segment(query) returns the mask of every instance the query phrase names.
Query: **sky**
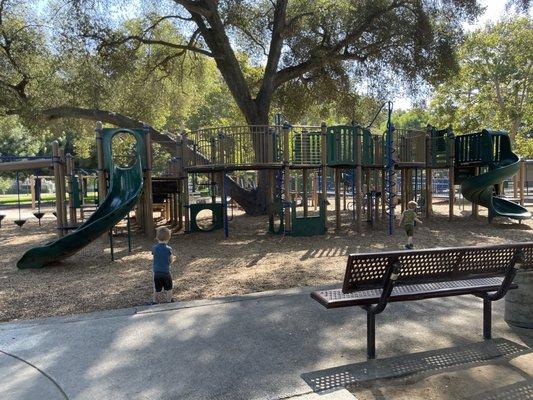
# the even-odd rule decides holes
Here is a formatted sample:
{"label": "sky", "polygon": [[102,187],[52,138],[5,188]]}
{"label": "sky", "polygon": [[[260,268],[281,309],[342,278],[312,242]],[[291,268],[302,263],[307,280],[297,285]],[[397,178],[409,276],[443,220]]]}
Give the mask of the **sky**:
{"label": "sky", "polygon": [[495,22],[499,20],[506,13],[505,6],[506,1],[500,0],[482,0],[478,2],[484,7],[487,7],[484,13],[474,24],[465,24],[465,30],[469,31],[473,30],[479,27],[484,25],[489,22]]}

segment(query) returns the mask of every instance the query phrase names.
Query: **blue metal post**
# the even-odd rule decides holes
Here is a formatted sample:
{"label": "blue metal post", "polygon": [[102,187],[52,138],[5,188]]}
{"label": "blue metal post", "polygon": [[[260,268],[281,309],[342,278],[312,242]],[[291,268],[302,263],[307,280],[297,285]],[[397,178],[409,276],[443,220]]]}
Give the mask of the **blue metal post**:
{"label": "blue metal post", "polygon": [[[356,173],[356,168],[352,168],[352,178],[351,182],[352,188],[352,218],[355,222],[356,216],[356,189],[355,185]],[[354,141],[355,143],[355,138]]]}
{"label": "blue metal post", "polygon": [[394,225],[395,202],[394,189],[396,184],[395,180],[394,159],[393,157],[394,153],[393,135],[394,129],[391,119],[393,106],[392,102],[388,102],[388,117],[386,137],[386,185],[385,189],[388,206],[387,217],[388,215],[388,231],[389,235],[393,235]]}

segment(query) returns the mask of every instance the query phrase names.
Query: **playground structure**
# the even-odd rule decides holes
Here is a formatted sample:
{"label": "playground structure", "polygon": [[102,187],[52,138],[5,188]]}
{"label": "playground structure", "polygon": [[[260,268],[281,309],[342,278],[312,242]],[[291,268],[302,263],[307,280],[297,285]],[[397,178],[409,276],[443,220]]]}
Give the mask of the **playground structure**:
{"label": "playground structure", "polygon": [[[410,200],[417,200],[425,216],[431,217],[433,210],[434,174],[447,174],[447,180],[440,179],[441,193],[446,195],[449,206],[449,218],[453,218],[456,199],[455,186],[460,185],[463,196],[472,203],[472,214],[477,217],[479,205],[488,207],[490,223],[494,217],[503,216],[520,221],[531,216],[524,206],[524,165],[511,150],[509,137],[506,133],[486,130],[477,133],[455,136],[450,128],[441,131],[429,125],[426,130],[413,130],[395,129],[389,119],[388,128],[384,134],[374,134],[369,129],[356,124],[313,127],[292,126],[288,124],[268,126],[244,126],[213,128],[196,131],[182,136],[184,147],[192,148],[193,158],[183,157],[183,181],[187,182],[189,174],[204,174],[219,191],[220,201],[212,194],[211,204],[219,204],[219,212],[212,220],[222,219],[223,224],[216,224],[227,231],[226,187],[229,175],[238,171],[256,171],[259,180],[266,175],[268,180],[267,206],[269,215],[269,232],[299,235],[323,234],[327,225],[325,209],[328,202],[328,177],[332,173],[336,230],[341,227],[341,211],[347,208],[346,197],[351,195],[352,218],[360,230],[364,221],[373,225],[379,221],[384,222],[392,235],[397,205],[403,211]],[[513,176],[515,198],[510,200],[503,197],[503,181]],[[318,206],[320,211],[311,216],[309,210]],[[291,177],[296,180],[302,184],[291,185]],[[190,230],[189,221],[185,221],[186,230]]]}
{"label": "playground structure", "polygon": [[463,195],[474,204],[488,208],[489,222],[496,216],[502,216],[520,220],[528,218],[532,215],[521,205],[500,196],[502,192],[503,180],[509,176],[513,176],[521,170],[521,199],[523,204],[524,191],[523,187],[524,173],[518,156],[512,152],[509,136],[502,132],[491,132],[484,129],[481,133],[459,136],[456,141],[456,162],[457,180],[461,185]]}
{"label": "playground structure", "polygon": [[[327,210],[330,194],[334,196],[335,230],[342,227],[342,210],[350,209],[357,231],[364,225],[387,227],[389,234],[393,232],[396,209],[404,210],[410,200],[417,200],[426,218],[432,217],[433,209],[434,173],[447,174],[447,189],[440,188],[449,202],[449,219],[454,216],[455,186],[460,185],[464,197],[472,203],[472,214],[477,217],[479,204],[489,209],[489,221],[498,215],[522,221],[531,215],[524,207],[524,166],[512,151],[507,133],[484,130],[478,133],[455,136],[450,128],[442,130],[429,126],[424,130],[396,130],[391,121],[392,107],[389,103],[387,130],[381,134],[373,133],[369,128],[356,124],[329,126],[293,126],[278,119],[273,126],[229,126],[192,131],[153,140],[148,125],[141,129],[103,129],[100,122],[96,130],[99,206],[90,218],[79,225],[71,225],[73,232],[50,244],[28,251],[19,262],[19,268],[40,267],[69,256],[106,232],[112,232],[114,225],[126,217],[130,233],[130,211],[135,210],[137,226],[151,239],[155,230],[154,211],[161,213],[157,222],[163,221],[175,231],[199,232],[223,229],[226,238],[229,234],[229,185],[241,185],[258,186],[265,190],[266,206],[269,218],[268,231],[274,234],[305,236],[324,234],[328,227]],[[56,144],[53,158],[60,196],[57,201],[58,227],[62,235],[68,228],[64,191],[76,193],[72,159],[62,155]],[[153,174],[153,143],[161,143],[171,155],[165,172]],[[115,138],[122,135],[132,136],[135,142],[125,147],[127,163],[122,166],[114,147]],[[520,198],[511,201],[503,197],[503,180],[516,176],[514,189]],[[200,224],[200,213],[211,213],[210,225]],[[71,201],[70,223],[76,223],[76,205]],[[241,200],[235,195],[230,201],[233,205]],[[65,176],[71,177],[65,186]],[[20,164],[20,168],[34,165]]]}
{"label": "playground structure", "polygon": [[[54,141],[51,145],[52,151],[52,156],[24,157],[2,157],[2,162],[0,162],[0,172],[16,172],[17,176],[16,180],[17,188],[19,219],[14,221],[19,227],[23,226],[27,220],[21,218],[20,205],[19,171],[32,171],[49,170],[53,171],[53,175],[55,188],[55,214],[57,222],[58,234],[63,235],[68,226],[66,193],[72,194],[72,181],[73,159],[69,154],[65,155],[63,148],[60,148],[58,142]],[[33,213],[40,223],[41,219],[44,215],[40,208],[41,202],[41,180],[43,176],[36,177],[32,175],[30,184],[32,201],[32,209],[35,210],[36,201],[38,205],[37,211]],[[71,203],[70,210],[75,209],[75,201],[72,195],[69,203]],[[69,175],[68,189],[65,177]]]}
{"label": "playground structure", "polygon": [[[100,126],[97,131],[98,174],[99,182],[99,206],[93,214],[84,222],[75,228],[73,232],[50,243],[28,250],[17,263],[18,268],[38,268],[63,259],[84,247],[105,233],[109,232],[111,251],[113,253],[112,228],[125,217],[127,217],[129,246],[131,250],[129,212],[134,208],[140,198],[140,213],[151,217],[143,219],[142,226],[146,229],[153,230],[153,219],[151,213],[144,212],[146,206],[151,200],[151,191],[142,191],[146,179],[150,176],[149,168],[150,156],[147,152],[144,132],[138,130],[116,129],[104,129]],[[112,143],[115,137],[123,134],[129,136],[134,139],[134,145],[126,149],[128,160],[121,160],[119,155],[114,155],[112,151]]]}
{"label": "playground structure", "polygon": [[[12,221],[21,227],[27,220],[21,218],[20,213],[21,205],[19,172],[24,171],[29,174],[27,179],[31,201],[32,213],[40,225],[45,213],[41,210],[42,204],[43,182],[53,181],[55,210],[53,213],[56,217],[58,233],[61,237],[69,231],[76,228],[79,221],[85,220],[87,212],[93,212],[98,205],[85,203],[88,190],[88,182],[92,179],[94,183],[93,188],[97,191],[96,177],[83,170],[76,170],[74,158],[69,154],[65,154],[64,149],[59,147],[58,142],[51,142],[52,156],[19,157],[7,156],[0,157],[0,172],[16,172],[17,203],[19,214],[19,220]],[[43,172],[49,172],[53,175],[47,175]],[[1,220],[6,217],[2,215]]]}

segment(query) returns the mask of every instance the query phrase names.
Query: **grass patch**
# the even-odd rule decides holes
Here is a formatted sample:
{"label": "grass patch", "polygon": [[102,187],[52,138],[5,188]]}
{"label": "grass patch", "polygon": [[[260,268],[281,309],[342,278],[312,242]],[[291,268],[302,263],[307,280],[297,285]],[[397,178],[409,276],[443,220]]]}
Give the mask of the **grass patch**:
{"label": "grass patch", "polygon": [[[4,195],[0,195],[0,205],[17,205],[18,201],[18,198],[16,194],[6,194]],[[43,193],[41,196],[41,203],[51,202],[55,202],[56,200],[55,194]],[[31,194],[21,194],[20,199],[21,205],[31,205]],[[85,204],[93,204],[95,200],[96,196],[96,192],[89,192],[85,199]],[[67,199],[68,201],[68,194]]]}

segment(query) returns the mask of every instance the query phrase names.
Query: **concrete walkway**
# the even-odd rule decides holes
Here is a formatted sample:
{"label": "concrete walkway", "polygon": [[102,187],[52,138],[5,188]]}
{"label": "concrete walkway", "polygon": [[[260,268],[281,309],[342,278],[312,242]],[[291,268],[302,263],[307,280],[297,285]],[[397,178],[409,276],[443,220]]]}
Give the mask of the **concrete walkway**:
{"label": "concrete walkway", "polygon": [[[341,385],[333,385],[325,395],[316,395],[313,383],[342,366],[358,363],[347,369],[360,371],[381,370],[383,375],[406,371],[397,365],[419,365],[413,357],[397,357],[409,354],[463,346],[480,346],[482,326],[482,301],[470,296],[391,304],[377,319],[377,360],[369,364],[365,362],[366,317],[362,310],[353,308],[328,311],[309,298],[310,288],[263,293],[211,301],[195,301],[159,306],[90,313],[85,315],[12,323],[0,324],[0,398],[5,400],[34,399],[205,399],[229,400],[274,399],[354,399]],[[491,351],[514,352],[532,344],[531,334],[524,330],[511,330],[503,320],[503,300],[494,305],[493,324],[493,337],[507,339],[493,347]],[[387,357],[393,357],[392,369],[386,369]],[[487,352],[487,358],[500,354]]]}

